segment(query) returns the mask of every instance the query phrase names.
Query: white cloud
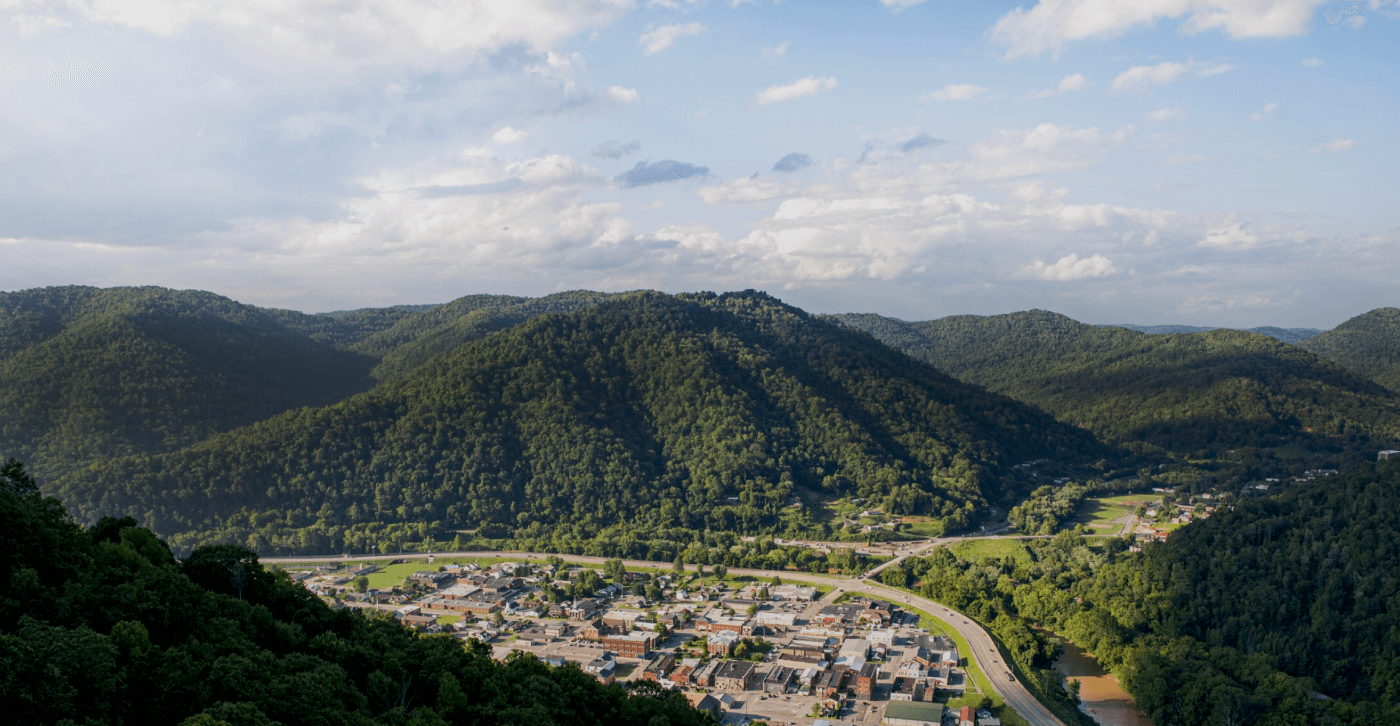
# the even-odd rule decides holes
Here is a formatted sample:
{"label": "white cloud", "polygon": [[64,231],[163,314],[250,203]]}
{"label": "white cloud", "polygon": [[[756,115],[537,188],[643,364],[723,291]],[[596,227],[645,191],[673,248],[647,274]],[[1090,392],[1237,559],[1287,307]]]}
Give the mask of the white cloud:
{"label": "white cloud", "polygon": [[1234,251],[1249,250],[1259,245],[1260,239],[1257,235],[1247,230],[1239,222],[1231,222],[1226,224],[1209,229],[1204,238],[1198,242],[1198,246],[1211,247]]}
{"label": "white cloud", "polygon": [[1088,258],[1080,259],[1076,253],[1062,257],[1053,264],[1048,265],[1039,259],[1021,269],[1023,273],[1036,279],[1050,281],[1074,281],[1104,277],[1121,272],[1111,260],[1097,253]]}
{"label": "white cloud", "polygon": [[833,89],[837,86],[837,80],[833,77],[818,78],[814,76],[810,76],[786,85],[776,85],[760,91],[750,100],[748,107],[752,110],[775,103],[793,100]]}
{"label": "white cloud", "polygon": [[1337,139],[1311,149],[1310,153],[1317,154],[1327,152],[1336,152],[1347,151],[1356,148],[1357,142],[1352,139]]}
{"label": "white cloud", "polygon": [[1147,118],[1152,121],[1159,123],[1174,119],[1185,117],[1185,110],[1178,106],[1176,107],[1166,107],[1155,110],[1147,114]]}
{"label": "white cloud", "polygon": [[705,202],[713,206],[738,206],[765,203],[792,194],[789,188],[770,179],[755,176],[751,177],[744,177],[725,183],[700,189],[698,193]]}
{"label": "white cloud", "polygon": [[678,38],[700,34],[708,30],[707,26],[696,21],[684,24],[675,24],[665,25],[648,30],[640,35],[638,41],[643,47],[645,55],[651,55],[665,50],[671,47]]}
{"label": "white cloud", "polygon": [[625,103],[629,103],[636,102],[639,97],[637,90],[618,86],[608,86],[606,90],[607,95],[614,100]]}
{"label": "white cloud", "polygon": [[939,90],[929,93],[927,98],[938,101],[951,101],[972,100],[989,93],[989,89],[971,84],[950,84]]}
{"label": "white cloud", "polygon": [[1119,74],[1111,84],[1110,93],[1116,94],[1125,91],[1143,90],[1152,86],[1170,84],[1184,77],[1207,77],[1221,74],[1232,70],[1234,66],[1227,64],[1198,63],[1193,60],[1186,63],[1165,62],[1152,66],[1134,66]]}
{"label": "white cloud", "polygon": [[1261,110],[1250,115],[1250,121],[1259,122],[1272,118],[1272,114],[1278,109],[1278,103],[1267,103]]}
{"label": "white cloud", "polygon": [[68,24],[77,19],[134,28],[160,36],[175,36],[194,26],[213,28],[235,37],[229,46],[243,56],[287,76],[313,77],[320,84],[336,79],[355,80],[364,68],[387,68],[424,71],[457,68],[505,47],[522,46],[538,54],[555,48],[587,28],[605,25],[622,16],[631,4],[620,0],[480,0],[468,3],[444,3],[433,0],[405,0],[391,3],[351,0],[344,2],[284,2],[280,0],[246,0],[233,5],[213,0],[74,0],[60,4],[33,0],[13,0],[6,5],[46,24]]}
{"label": "white cloud", "polygon": [[765,48],[761,51],[761,57],[767,58],[784,55],[791,45],[791,41],[784,41],[777,46]]}
{"label": "white cloud", "polygon": [[1222,29],[1232,37],[1285,37],[1306,33],[1316,9],[1329,0],[1136,0],[1132,2],[1117,0],[1041,0],[1032,8],[1019,7],[999,19],[992,31],[993,40],[1006,47],[1008,57],[1036,56],[1048,52],[1058,54],[1067,43],[1089,39],[1107,40],[1117,37],[1136,26],[1150,26],[1163,19],[1184,19],[1179,31],[1192,34],[1214,28]]}
{"label": "white cloud", "polygon": [[1309,58],[1303,59],[1302,64],[1305,67],[1318,67],[1322,65],[1323,61],[1316,57]]}
{"label": "white cloud", "polygon": [[1055,89],[1047,89],[1033,94],[1032,98],[1043,98],[1060,95],[1067,93],[1078,92],[1082,91],[1090,85],[1093,85],[1080,73],[1077,73],[1063,77]]}
{"label": "white cloud", "polygon": [[983,178],[1012,178],[1082,168],[1091,164],[1106,150],[1121,145],[1135,133],[1134,127],[1129,125],[1109,133],[1102,132],[1096,127],[1080,129],[1045,123],[1029,129],[1001,130],[994,132],[985,140],[971,148],[972,156],[982,162],[971,172]]}
{"label": "white cloud", "polygon": [[507,144],[519,142],[525,138],[526,134],[522,131],[507,126],[498,130],[492,135],[492,139],[498,143]]}

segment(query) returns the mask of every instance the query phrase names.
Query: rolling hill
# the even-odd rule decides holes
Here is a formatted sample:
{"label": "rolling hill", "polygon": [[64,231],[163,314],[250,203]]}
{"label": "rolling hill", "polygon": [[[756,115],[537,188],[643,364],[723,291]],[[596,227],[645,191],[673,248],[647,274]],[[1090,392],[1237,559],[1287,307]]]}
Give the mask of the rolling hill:
{"label": "rolling hill", "polygon": [[889,511],[928,514],[953,530],[969,522],[977,506],[1013,497],[999,476],[1010,464],[1039,457],[1093,461],[1107,453],[1091,436],[1014,401],[958,382],[854,330],[811,316],[759,293],[668,295],[641,292],[626,294],[572,313],[542,315],[437,356],[411,373],[328,407],[293,411],[165,455],[125,457],[70,474],[51,487],[76,515],[87,520],[113,512],[130,513],[180,547],[215,541],[245,542],[263,552],[371,547],[394,529],[493,528],[521,536],[579,543],[611,527],[637,539],[656,532],[736,531],[750,534],[778,532],[796,488],[854,494],[882,503]]}
{"label": "rolling hill", "polygon": [[[1323,333],[1323,330],[1307,328],[1279,328],[1272,325],[1241,330],[1271,337],[1286,343],[1297,343]],[[1111,324],[1098,327],[1116,327],[1154,335],[1185,333],[1209,332],[1219,328],[1199,326],[1175,325],[1157,325]]]}
{"label": "rolling hill", "polygon": [[840,315],[835,318],[962,380],[1039,407],[1064,421],[1085,428],[1111,443],[1138,443],[1196,457],[1212,457],[1239,447],[1272,447],[1282,443],[1333,450],[1352,448],[1368,450],[1400,440],[1400,396],[1314,354],[1263,335],[1227,330],[1188,334],[1148,335],[1118,328],[1087,325],[1054,313],[1037,310],[994,317],[961,316],[911,323],[875,315]]}
{"label": "rolling hill", "polygon": [[262,311],[210,293],[149,288],[114,288],[67,287],[0,293],[0,412],[0,453],[30,461],[37,476],[48,479],[93,462],[126,455],[171,451],[202,439],[297,407],[326,405],[369,387],[374,359],[319,342],[289,328]]}
{"label": "rolling hill", "polygon": [[1300,343],[1300,347],[1335,362],[1392,390],[1400,391],[1400,308],[1379,308],[1350,319],[1333,329]]}

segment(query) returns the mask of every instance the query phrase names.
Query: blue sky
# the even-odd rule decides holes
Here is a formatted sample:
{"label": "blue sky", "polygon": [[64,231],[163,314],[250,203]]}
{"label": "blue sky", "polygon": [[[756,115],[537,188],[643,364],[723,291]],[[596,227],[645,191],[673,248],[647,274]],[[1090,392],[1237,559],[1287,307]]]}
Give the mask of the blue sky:
{"label": "blue sky", "polygon": [[199,0],[0,1],[0,290],[67,284],[164,286],[212,290],[251,303],[314,311],[449,299],[474,292],[541,294],[564,289],[765,290],[814,312],[871,311],[912,319],[1048,308],[1085,321],[1329,327],[1376,306],[1400,304],[1396,171],[1400,166],[1400,9],[1394,0],[1041,0],[1037,2],[770,2],[579,0],[210,3]]}

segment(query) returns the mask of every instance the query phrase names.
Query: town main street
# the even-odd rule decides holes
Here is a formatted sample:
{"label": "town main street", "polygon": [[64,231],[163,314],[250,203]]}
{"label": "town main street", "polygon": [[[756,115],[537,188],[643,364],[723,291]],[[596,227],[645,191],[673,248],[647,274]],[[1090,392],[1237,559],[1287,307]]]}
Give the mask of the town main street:
{"label": "town main street", "polygon": [[[998,650],[989,633],[967,616],[928,599],[886,586],[871,578],[887,567],[906,558],[964,538],[944,538],[905,548],[894,559],[853,578],[835,577],[808,573],[740,568],[729,568],[728,573],[766,578],[778,577],[785,581],[800,581],[825,585],[843,592],[855,592],[873,595],[920,609],[957,631],[971,645],[970,663],[975,663],[997,694],[1032,726],[1065,726],[1018,681],[1010,678],[1005,655]],[[462,551],[433,553],[434,557],[449,559],[480,558],[502,558],[538,560],[556,555],[568,563],[599,564],[614,558],[515,551]],[[420,554],[311,557],[268,557],[260,560],[269,563],[295,563],[373,561],[387,559],[417,559],[428,555]],[[672,563],[624,559],[623,563],[629,567],[667,569],[675,567]],[[695,571],[695,566],[686,564],[686,570]]]}

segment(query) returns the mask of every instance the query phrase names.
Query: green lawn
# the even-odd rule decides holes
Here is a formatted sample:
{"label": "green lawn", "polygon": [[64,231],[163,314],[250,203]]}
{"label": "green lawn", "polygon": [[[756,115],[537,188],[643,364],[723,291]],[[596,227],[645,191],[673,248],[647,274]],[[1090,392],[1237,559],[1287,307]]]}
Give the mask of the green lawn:
{"label": "green lawn", "polygon": [[1135,508],[1126,504],[1119,504],[1103,499],[1091,499],[1084,500],[1077,514],[1076,521],[1085,525],[1092,529],[1094,534],[1102,534],[1115,535],[1120,533],[1123,525],[1113,522],[1112,520],[1132,514]]}
{"label": "green lawn", "polygon": [[965,541],[958,543],[951,548],[954,555],[966,561],[975,562],[985,557],[991,557],[999,559],[1009,556],[1015,558],[1018,562],[1027,563],[1031,562],[1031,557],[1025,546],[1021,541],[1013,539],[981,539]]}

